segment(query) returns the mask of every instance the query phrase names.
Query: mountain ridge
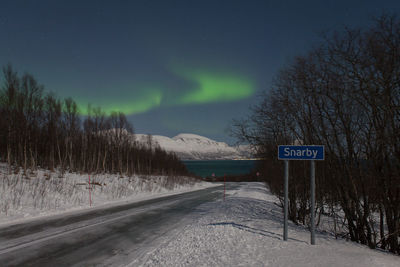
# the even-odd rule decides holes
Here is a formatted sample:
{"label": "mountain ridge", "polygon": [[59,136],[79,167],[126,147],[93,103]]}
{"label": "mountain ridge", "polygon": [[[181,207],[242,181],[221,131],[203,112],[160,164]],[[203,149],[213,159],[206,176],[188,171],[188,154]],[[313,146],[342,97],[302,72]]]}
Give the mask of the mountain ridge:
{"label": "mountain ridge", "polygon": [[[174,153],[182,160],[227,160],[248,158],[250,154],[250,147],[244,149],[243,145],[239,147],[234,147],[230,146],[224,142],[219,142],[206,137],[195,134],[187,133],[182,133],[172,137],[172,138],[160,135],[151,135],[151,140],[165,150]],[[144,144],[148,143],[149,135],[143,134],[135,134],[136,140],[140,143]]]}

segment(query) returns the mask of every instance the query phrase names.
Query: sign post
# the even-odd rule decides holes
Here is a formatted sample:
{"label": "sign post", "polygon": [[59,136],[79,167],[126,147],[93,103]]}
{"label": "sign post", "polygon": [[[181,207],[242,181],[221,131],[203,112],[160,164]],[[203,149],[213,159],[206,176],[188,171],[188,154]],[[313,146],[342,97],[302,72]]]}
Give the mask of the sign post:
{"label": "sign post", "polygon": [[88,187],[89,193],[89,198],[90,208],[92,203],[91,198],[91,187],[90,174],[88,176],[89,180],[88,183],[89,189]]}
{"label": "sign post", "polygon": [[288,189],[289,171],[289,162],[290,161],[286,160],[283,162],[285,163],[284,176],[284,232],[283,237],[285,241],[287,241],[288,235]]}
{"label": "sign post", "polygon": [[315,206],[315,162],[313,159],[311,162],[311,177],[310,181],[311,201],[311,218],[310,216],[311,222],[311,244],[314,245],[315,245],[315,212],[314,214]]}
{"label": "sign post", "polygon": [[226,174],[224,174],[224,200],[225,202],[226,188]]}
{"label": "sign post", "polygon": [[315,216],[314,212],[315,208],[315,160],[324,160],[324,146],[319,145],[301,146],[290,146],[279,145],[278,148],[278,160],[284,160],[285,164],[284,177],[284,228],[283,239],[287,242],[288,234],[288,189],[289,167],[289,160],[311,160],[310,187],[311,199],[310,208],[310,215],[311,225],[310,229],[311,235],[311,244],[315,246]]}

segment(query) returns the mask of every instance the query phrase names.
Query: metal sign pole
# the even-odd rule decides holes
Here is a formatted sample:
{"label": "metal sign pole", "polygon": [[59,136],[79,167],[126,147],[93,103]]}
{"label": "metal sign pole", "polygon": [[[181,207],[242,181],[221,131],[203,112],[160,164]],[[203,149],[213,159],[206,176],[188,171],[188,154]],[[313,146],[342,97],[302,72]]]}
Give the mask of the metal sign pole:
{"label": "metal sign pole", "polygon": [[88,175],[89,181],[88,180],[89,192],[89,196],[90,208],[91,206],[91,185],[90,178],[90,174]]}
{"label": "metal sign pole", "polygon": [[315,246],[315,179],[315,160],[324,160],[325,153],[324,152],[324,145],[308,145],[304,146],[290,145],[278,145],[278,160],[285,160],[284,187],[284,228],[283,239],[286,241],[288,237],[288,191],[289,169],[289,160],[307,160],[311,161],[310,190],[311,195],[310,216],[311,244]]}
{"label": "metal sign pole", "polygon": [[288,189],[289,171],[289,162],[290,161],[286,160],[283,162],[285,163],[284,172],[284,229],[283,238],[286,242],[288,238]]}
{"label": "metal sign pole", "polygon": [[311,200],[311,208],[310,212],[311,216],[311,244],[314,245],[315,245],[315,162],[313,159],[311,162],[311,182],[310,186]]}
{"label": "metal sign pole", "polygon": [[226,188],[226,174],[224,174],[224,200],[225,202]]}

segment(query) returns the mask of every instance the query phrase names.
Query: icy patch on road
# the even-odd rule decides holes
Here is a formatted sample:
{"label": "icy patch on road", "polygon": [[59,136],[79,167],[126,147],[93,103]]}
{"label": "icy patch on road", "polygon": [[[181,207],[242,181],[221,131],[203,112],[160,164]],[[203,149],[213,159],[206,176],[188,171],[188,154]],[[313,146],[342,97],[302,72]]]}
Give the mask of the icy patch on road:
{"label": "icy patch on road", "polygon": [[229,196],[223,201],[208,203],[200,206],[197,211],[198,220],[184,227],[180,234],[173,238],[167,243],[162,244],[147,255],[142,261],[142,266],[353,266],[399,266],[400,258],[388,253],[372,250],[365,246],[343,240],[337,240],[333,237],[322,233],[317,233],[316,238],[317,245],[310,245],[310,232],[303,227],[289,223],[289,240],[286,242],[282,240],[282,209],[278,206],[279,200],[268,191],[262,183],[241,183],[239,190],[227,190]]}

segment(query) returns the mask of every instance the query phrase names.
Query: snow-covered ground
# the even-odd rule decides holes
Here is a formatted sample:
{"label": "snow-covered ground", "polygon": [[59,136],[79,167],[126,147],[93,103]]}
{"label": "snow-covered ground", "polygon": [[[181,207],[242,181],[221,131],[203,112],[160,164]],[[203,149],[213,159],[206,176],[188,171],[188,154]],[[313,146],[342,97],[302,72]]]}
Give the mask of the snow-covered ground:
{"label": "snow-covered ground", "polygon": [[310,232],[304,227],[289,223],[289,240],[286,242],[282,240],[282,209],[278,206],[279,200],[267,190],[262,183],[240,183],[237,189],[227,191],[228,195],[225,201],[213,202],[202,205],[198,208],[197,218],[180,230],[178,234],[168,239],[169,241],[161,244],[148,253],[143,259],[134,261],[130,266],[136,266],[140,263],[144,266],[353,266],[400,266],[400,257],[382,251],[372,250],[365,246],[348,241],[337,239],[330,235],[322,233],[316,233],[316,245],[310,245]]}
{"label": "snow-covered ground", "polygon": [[93,174],[90,176],[91,182],[89,197],[89,177],[87,174],[67,173],[60,177],[59,173],[42,170],[38,170],[33,173],[28,172],[28,177],[22,175],[22,171],[17,174],[8,175],[6,164],[0,164],[0,225],[2,225],[29,220],[35,218],[99,207],[104,207],[140,201],[152,198],[192,191],[201,189],[217,185],[199,181],[188,177],[182,177],[168,178],[164,176],[144,176],[122,177],[118,175],[102,174]]}

